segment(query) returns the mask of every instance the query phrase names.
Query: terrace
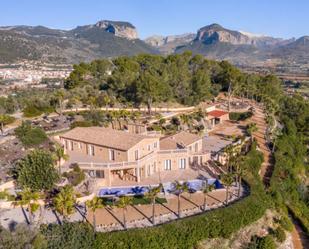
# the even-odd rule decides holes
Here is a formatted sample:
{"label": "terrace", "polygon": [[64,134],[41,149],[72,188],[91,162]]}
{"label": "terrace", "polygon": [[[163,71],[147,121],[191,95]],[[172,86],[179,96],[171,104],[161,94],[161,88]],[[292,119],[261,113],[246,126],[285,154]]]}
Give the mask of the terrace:
{"label": "terrace", "polygon": [[[118,207],[106,206],[105,208],[97,210],[95,214],[96,220],[96,230],[104,232],[119,230],[124,230],[123,215],[123,209]],[[148,204],[140,204],[136,205],[131,205],[127,207],[126,223],[127,229],[132,228],[140,228],[152,226],[152,205]],[[157,201],[155,205],[155,224],[161,224],[178,219],[178,201],[173,194],[166,198],[166,202]],[[195,215],[204,212],[204,194],[199,191],[193,194],[189,193],[182,193],[180,200],[180,207],[181,211],[180,218]],[[225,189],[218,189],[208,193],[206,201],[207,211],[225,206],[226,194]],[[236,186],[233,186],[230,190],[228,198],[230,204],[238,199]],[[86,215],[87,220],[91,223],[93,219],[93,213],[89,210]],[[246,191],[242,188],[241,197],[246,196]],[[164,193],[158,196],[164,198]]]}

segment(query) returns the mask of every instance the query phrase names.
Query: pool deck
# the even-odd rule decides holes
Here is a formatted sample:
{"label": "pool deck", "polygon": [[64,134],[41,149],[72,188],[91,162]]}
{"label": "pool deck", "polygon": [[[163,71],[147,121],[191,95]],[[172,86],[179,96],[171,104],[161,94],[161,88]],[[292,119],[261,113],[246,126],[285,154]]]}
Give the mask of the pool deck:
{"label": "pool deck", "polygon": [[[203,170],[191,169],[190,167],[189,169],[179,170],[164,171],[155,173],[152,175],[144,179],[139,182],[133,181],[127,181],[121,180],[116,178],[111,181],[111,187],[116,187],[137,186],[142,186],[157,185],[161,183],[167,183],[177,181],[185,181],[204,178],[213,178],[208,173]],[[106,188],[106,186],[100,186],[99,183],[96,187],[97,191],[98,190],[102,188]]]}
{"label": "pool deck", "polygon": [[[97,231],[104,231],[123,230],[123,209],[116,207],[105,207],[97,210],[95,214],[96,218]],[[126,219],[128,228],[152,226],[152,205],[133,205],[127,207],[127,212]],[[178,200],[175,195],[171,195],[171,198],[166,198],[167,202],[160,204],[155,204],[155,220],[156,224],[167,222],[178,218]],[[192,194],[186,193],[182,195],[180,200],[181,212],[181,217],[190,216],[196,214],[201,213],[204,202],[204,194],[200,192],[197,192]],[[217,189],[208,194],[207,199],[207,210],[214,209],[223,206],[226,196],[226,189]],[[235,186],[230,189],[229,196],[229,201],[233,201],[237,199],[236,192],[237,194],[237,189]],[[93,217],[93,213],[89,210],[86,217],[89,222],[92,223]],[[243,188],[241,195],[244,196]],[[164,197],[163,193],[161,197]]]}

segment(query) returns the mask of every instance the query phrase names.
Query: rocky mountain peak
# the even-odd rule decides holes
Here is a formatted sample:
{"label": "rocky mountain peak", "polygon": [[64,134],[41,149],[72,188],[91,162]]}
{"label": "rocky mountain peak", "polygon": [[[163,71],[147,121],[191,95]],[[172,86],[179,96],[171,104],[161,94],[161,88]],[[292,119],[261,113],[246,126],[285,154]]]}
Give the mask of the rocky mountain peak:
{"label": "rocky mountain peak", "polygon": [[100,20],[102,21],[98,21],[94,26],[102,29],[107,32],[111,33],[119,37],[127,38],[128,39],[138,39],[138,36],[136,28],[130,23],[126,22],[114,21],[104,20]]}
{"label": "rocky mountain peak", "polygon": [[300,45],[309,45],[309,36],[303,36],[298,39],[295,41]]}
{"label": "rocky mountain peak", "polygon": [[251,42],[248,36],[244,35],[237,31],[229,30],[222,27],[221,25],[217,24],[212,24],[207,26],[206,26],[199,29],[197,33],[196,40],[199,40],[203,42],[203,43],[210,44],[218,42],[225,42],[233,44],[251,44]]}
{"label": "rocky mountain peak", "polygon": [[225,29],[220,25],[216,23],[214,23],[209,25],[208,25],[201,28],[200,27],[200,31],[201,29],[206,30],[212,30],[216,31],[223,30]]}

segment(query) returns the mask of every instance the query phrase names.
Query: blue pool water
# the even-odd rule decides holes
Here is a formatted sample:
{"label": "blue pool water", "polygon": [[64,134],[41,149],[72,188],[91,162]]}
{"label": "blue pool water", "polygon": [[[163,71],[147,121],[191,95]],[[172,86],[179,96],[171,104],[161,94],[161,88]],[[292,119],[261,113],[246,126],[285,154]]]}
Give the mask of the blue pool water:
{"label": "blue pool water", "polygon": [[[118,187],[102,188],[99,192],[98,196],[100,197],[109,196],[115,196],[134,195],[143,195],[148,192],[148,190],[149,186],[136,186],[130,187],[132,186],[128,187]],[[188,187],[190,192],[195,192],[201,190],[202,188],[205,184],[205,180],[201,180],[197,179],[195,180],[191,180],[187,181]],[[174,182],[163,183],[163,191],[166,193],[171,193],[175,192]],[[219,180],[215,179],[207,179],[207,184],[211,185],[213,184],[214,185],[216,189],[222,188],[223,187]]]}

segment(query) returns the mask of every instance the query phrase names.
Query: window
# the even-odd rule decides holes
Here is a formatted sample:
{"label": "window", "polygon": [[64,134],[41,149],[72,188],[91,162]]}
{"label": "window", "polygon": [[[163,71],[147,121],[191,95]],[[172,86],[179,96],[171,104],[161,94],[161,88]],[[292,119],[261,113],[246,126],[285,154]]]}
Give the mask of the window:
{"label": "window", "polygon": [[198,143],[196,143],[195,146],[195,152],[198,152]]}
{"label": "window", "polygon": [[94,146],[92,145],[88,145],[88,155],[94,156],[95,155]]}
{"label": "window", "polygon": [[153,146],[155,148],[157,148],[157,142],[155,142]]}
{"label": "window", "polygon": [[73,141],[70,141],[70,150],[74,151],[73,150],[74,146],[73,145]]}
{"label": "window", "polygon": [[96,178],[104,178],[104,171],[102,170],[96,170]]}
{"label": "window", "polygon": [[179,158],[179,169],[185,169],[186,167],[186,159],[185,158],[181,158],[180,160]]}
{"label": "window", "polygon": [[68,140],[65,140],[65,149],[68,149]]}
{"label": "window", "polygon": [[135,160],[138,160],[139,156],[139,154],[138,150],[135,150]]}
{"label": "window", "polygon": [[152,150],[151,149],[151,145],[148,145],[148,151]]}
{"label": "window", "polygon": [[164,163],[164,170],[171,170],[171,160],[169,159],[167,160],[165,160]]}
{"label": "window", "polygon": [[151,165],[148,165],[147,171],[147,175],[150,176],[151,169]]}
{"label": "window", "polygon": [[116,160],[115,159],[115,151],[111,149],[109,151],[109,159],[112,161]]}

